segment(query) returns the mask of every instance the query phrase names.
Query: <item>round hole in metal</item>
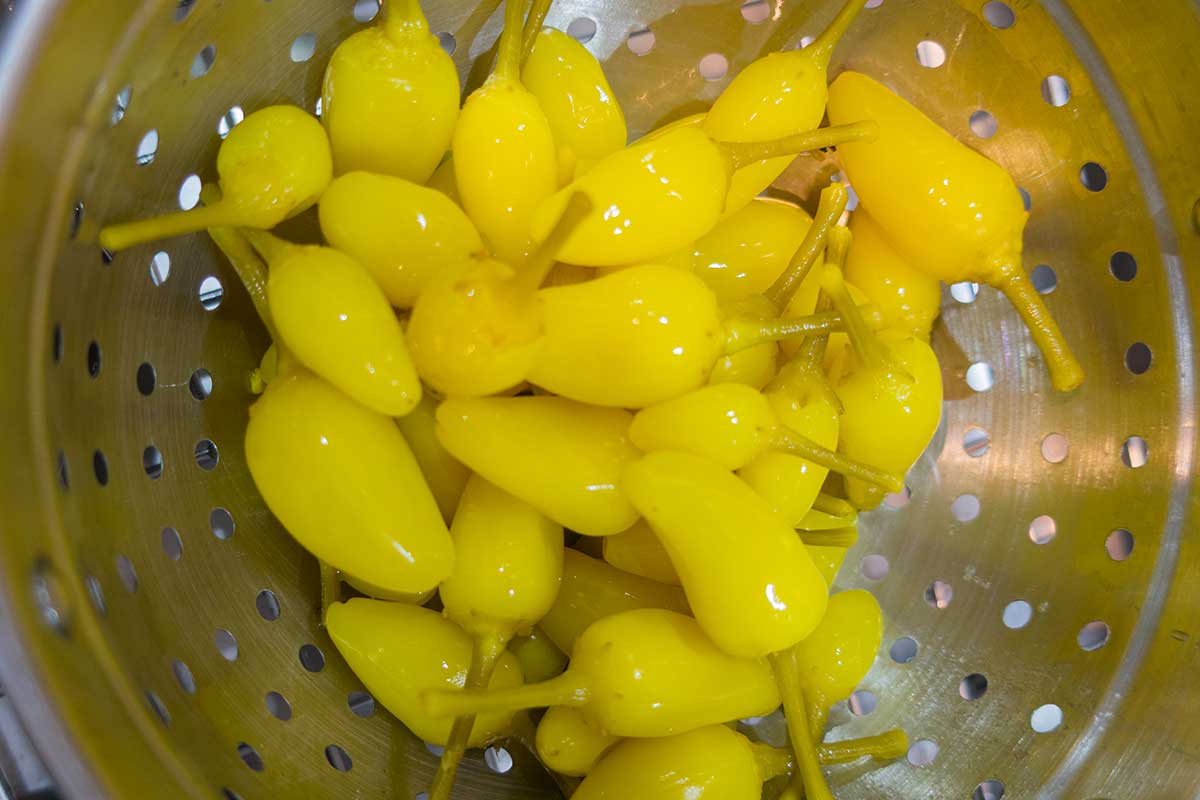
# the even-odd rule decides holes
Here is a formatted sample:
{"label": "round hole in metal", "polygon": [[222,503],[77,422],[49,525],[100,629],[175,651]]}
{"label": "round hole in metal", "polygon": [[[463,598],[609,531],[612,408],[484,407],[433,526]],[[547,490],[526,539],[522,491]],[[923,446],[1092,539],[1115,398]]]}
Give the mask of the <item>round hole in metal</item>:
{"label": "round hole in metal", "polygon": [[957,521],[965,523],[975,520],[979,515],[981,511],[981,504],[979,498],[973,494],[963,494],[955,498],[952,502],[950,508],[952,515]]}
{"label": "round hole in metal", "polygon": [[198,441],[194,449],[194,455],[197,466],[206,471],[211,471],[216,468],[219,462],[219,451],[217,445],[211,440],[206,438]]}
{"label": "round hole in metal", "polygon": [[211,373],[206,369],[200,368],[195,370],[189,379],[189,390],[193,398],[199,401],[203,401],[211,395],[213,387],[213,379]]}
{"label": "round hole in metal", "polygon": [[991,138],[998,132],[998,122],[994,115],[985,109],[980,109],[971,114],[969,121],[969,125],[972,131],[977,137],[986,139]]}
{"label": "round hole in metal", "polygon": [[97,378],[101,372],[102,366],[102,353],[100,345],[95,340],[89,343],[86,356],[87,357],[86,366],[88,374],[91,378]]}
{"label": "round hole in metal", "polygon": [[222,657],[231,662],[237,660],[239,652],[238,643],[235,636],[229,631],[225,629],[218,629],[214,636],[214,643],[218,651]]}
{"label": "round hole in metal", "polygon": [[964,433],[963,437],[962,446],[967,455],[973,458],[979,458],[987,454],[990,448],[990,437],[987,431],[981,427],[972,425],[968,427]]}
{"label": "round hole in metal", "polygon": [[210,528],[214,536],[220,540],[224,541],[230,539],[234,534],[236,526],[233,518],[230,512],[226,509],[222,507],[217,507],[212,510],[209,516]]}
{"label": "round hole in metal", "polygon": [[626,44],[630,51],[639,56],[644,56],[649,54],[653,49],[656,43],[656,37],[652,30],[644,28],[630,33],[626,40]]}
{"label": "round hole in metal", "polygon": [[953,299],[962,304],[971,304],[975,302],[978,296],[979,290],[979,284],[975,282],[960,282],[949,285],[950,293]]}
{"label": "round hole in metal", "polygon": [[921,66],[928,68],[939,68],[946,62],[946,52],[943,46],[938,42],[931,40],[924,40],[919,42],[916,48],[916,59]]}
{"label": "round hole in metal", "polygon": [[1042,264],[1035,267],[1030,274],[1030,279],[1036,290],[1041,294],[1046,295],[1051,293],[1057,288],[1057,277],[1053,268],[1046,264]]}
{"label": "round hole in metal", "polygon": [[1032,619],[1033,611],[1031,604],[1024,600],[1016,600],[1007,604],[1004,609],[1002,616],[1003,624],[1010,629],[1020,629],[1026,627]]}
{"label": "round hole in metal", "polygon": [[941,609],[947,608],[951,603],[953,599],[954,593],[952,585],[946,581],[936,580],[931,583],[927,587],[924,593],[924,597],[927,604],[934,608]]}
{"label": "round hole in metal", "polygon": [[484,752],[484,760],[485,764],[491,772],[498,774],[504,774],[510,771],[514,764],[513,759],[509,751],[502,747],[494,747],[487,748]]}
{"label": "round hole in metal", "polygon": [[273,621],[278,619],[281,614],[281,607],[278,599],[275,593],[268,589],[263,589],[258,592],[255,601],[256,608],[260,616],[267,621]]}
{"label": "round hole in metal", "polygon": [[907,752],[907,760],[911,765],[919,767],[926,766],[934,762],[939,752],[939,748],[937,744],[931,740],[925,739],[921,739],[914,742]]}
{"label": "round hole in metal", "polygon": [[139,391],[143,396],[147,396],[151,395],[156,387],[157,381],[156,371],[153,365],[148,362],[143,362],[138,368],[136,372],[136,385]]}
{"label": "round hole in metal", "polygon": [[1051,703],[1040,706],[1031,713],[1030,720],[1030,726],[1036,733],[1048,733],[1057,730],[1062,724],[1064,717],[1062,709],[1056,704]]}
{"label": "round hole in metal", "polygon": [[171,721],[170,713],[163,702],[156,693],[150,690],[145,690],[145,696],[148,704],[155,715],[164,726],[169,726]]}
{"label": "round hole in metal", "polygon": [[975,789],[972,795],[972,800],[1001,800],[1005,795],[1005,789],[1004,785],[1001,781],[994,779],[990,779],[980,783]]}
{"label": "round hole in metal", "polygon": [[183,544],[180,535],[176,529],[171,527],[166,527],[162,529],[160,537],[162,549],[167,557],[172,561],[177,561],[181,560],[183,553]]}
{"label": "round hole in metal", "polygon": [[245,117],[244,109],[239,105],[234,105],[229,108],[221,117],[218,122],[217,131],[219,136],[222,140],[226,138],[232,130],[235,127],[243,121]]}
{"label": "round hole in metal", "polygon": [[152,282],[156,286],[160,286],[169,278],[171,267],[171,260],[169,254],[164,251],[158,251],[152,258],[150,263],[149,270]]}
{"label": "round hole in metal", "polygon": [[1105,541],[1105,548],[1108,555],[1113,561],[1123,561],[1129,558],[1134,548],[1134,535],[1127,529],[1119,528],[1110,532]]}
{"label": "round hole in metal", "polygon": [[265,765],[260,755],[254,747],[245,742],[240,742],[237,746],[237,753],[246,766],[256,772],[261,772],[265,769]]}
{"label": "round hole in metal", "polygon": [[1066,79],[1059,75],[1053,74],[1044,78],[1041,84],[1041,91],[1043,99],[1049,104],[1055,107],[1063,107],[1070,101],[1072,94],[1070,86]]}
{"label": "round hole in metal", "polygon": [[916,659],[919,649],[918,643],[912,637],[902,637],[895,640],[889,649],[889,656],[895,662],[899,664],[907,664]]}
{"label": "round hole in metal", "polygon": [[375,711],[375,700],[368,692],[360,690],[351,692],[348,696],[347,703],[350,711],[357,716],[363,718],[368,718],[374,715]]}
{"label": "round hole in metal", "polygon": [[1125,466],[1135,469],[1144,467],[1148,460],[1148,444],[1141,436],[1131,436],[1123,443],[1121,453],[1121,459]]}
{"label": "round hole in metal", "polygon": [[878,554],[870,554],[863,558],[860,566],[861,574],[870,581],[880,581],[887,577],[889,570],[889,562],[885,556]]}
{"label": "round hole in metal", "polygon": [[345,749],[335,744],[331,744],[326,747],[324,752],[328,763],[335,769],[341,772],[347,772],[351,770],[353,765],[352,759]]}
{"label": "round hole in metal", "polygon": [[293,713],[292,708],[288,700],[281,694],[275,691],[271,691],[266,694],[265,699],[266,706],[270,714],[280,721],[289,721],[292,717]]}
{"label": "round hole in metal", "polygon": [[993,388],[995,381],[995,377],[993,368],[991,364],[983,361],[971,364],[967,369],[965,375],[966,381],[969,387],[977,392],[985,392]]}
{"label": "round hole in metal", "polygon": [[1034,544],[1041,545],[1047,544],[1055,538],[1057,534],[1057,528],[1055,520],[1051,517],[1047,515],[1040,515],[1031,521],[1028,530],[1028,534],[1030,539]]}
{"label": "round hole in metal", "polygon": [[567,34],[581,43],[586,44],[592,40],[595,36],[597,31],[597,24],[595,20],[587,17],[579,17],[571,21],[568,25],[566,30]]}
{"label": "round hole in metal", "polygon": [[164,466],[164,461],[160,450],[155,445],[151,445],[144,448],[142,458],[143,464],[143,468],[147,476],[153,480],[160,478],[163,472]]}
{"label": "round hole in metal", "polygon": [[199,286],[198,293],[199,298],[202,308],[207,311],[213,311],[219,307],[223,298],[223,285],[217,277],[209,275],[202,279]]}
{"label": "round hole in metal", "polygon": [[1008,4],[999,0],[993,0],[985,4],[982,10],[985,20],[993,27],[999,29],[1007,29],[1013,26],[1015,22],[1015,14]]}
{"label": "round hole in metal", "polygon": [[848,701],[848,706],[851,713],[856,716],[865,716],[874,712],[878,705],[878,698],[872,691],[863,689],[853,692]]}
{"label": "round hole in metal", "polygon": [[971,673],[961,680],[959,686],[959,693],[962,698],[966,700],[976,700],[982,697],[987,692],[988,686],[988,680],[983,674],[977,673]]}
{"label": "round hole in metal", "polygon": [[103,487],[107,486],[109,479],[109,471],[107,459],[103,452],[98,449],[93,452],[93,470],[95,478],[99,486]]}
{"label": "round hole in metal", "polygon": [[1127,349],[1124,360],[1125,365],[1129,372],[1135,375],[1141,375],[1147,372],[1151,368],[1153,361],[1153,355],[1149,346],[1141,342],[1136,342]]}
{"label": "round hole in metal", "polygon": [[1107,171],[1099,164],[1095,162],[1087,162],[1081,167],[1079,175],[1081,182],[1086,189],[1091,192],[1099,192],[1106,188],[1108,181]]}
{"label": "round hole in metal", "polygon": [[212,44],[208,44],[197,53],[193,60],[189,70],[189,74],[190,78],[195,79],[208,74],[215,62],[216,58],[216,47]]}
{"label": "round hole in metal", "polygon": [[297,63],[301,63],[309,61],[315,53],[317,42],[317,35],[313,32],[307,32],[297,37],[292,43],[290,47],[289,56],[292,62]]}
{"label": "round hole in metal", "polygon": [[150,129],[140,139],[135,152],[135,163],[139,166],[147,166],[153,163],[156,156],[159,143],[159,135],[157,129]]}
{"label": "round hole in metal", "polygon": [[1108,643],[1111,633],[1109,626],[1101,621],[1094,621],[1084,625],[1077,636],[1077,642],[1080,648],[1088,652],[1100,649]]}
{"label": "round hole in metal", "polygon": [[187,664],[179,659],[174,659],[171,665],[173,674],[178,684],[183,691],[188,694],[195,694],[196,690],[196,685],[193,674]]}
{"label": "round hole in metal", "polygon": [[128,593],[133,594],[137,592],[139,584],[137,572],[129,558],[124,555],[117,555],[114,560],[116,570],[121,581]]}
{"label": "round hole in metal", "polygon": [[323,670],[325,665],[325,657],[320,648],[315,645],[310,643],[305,643],[299,650],[299,659],[301,664],[307,671],[315,673]]}
{"label": "round hole in metal", "polygon": [[1138,268],[1136,257],[1125,251],[1117,251],[1112,254],[1109,264],[1110,272],[1118,281],[1125,282],[1130,282],[1136,277]]}
{"label": "round hole in metal", "polygon": [[1066,436],[1060,433],[1051,433],[1043,438],[1040,447],[1041,454],[1043,458],[1047,463],[1056,464],[1063,462],[1067,457],[1069,453],[1069,443]]}

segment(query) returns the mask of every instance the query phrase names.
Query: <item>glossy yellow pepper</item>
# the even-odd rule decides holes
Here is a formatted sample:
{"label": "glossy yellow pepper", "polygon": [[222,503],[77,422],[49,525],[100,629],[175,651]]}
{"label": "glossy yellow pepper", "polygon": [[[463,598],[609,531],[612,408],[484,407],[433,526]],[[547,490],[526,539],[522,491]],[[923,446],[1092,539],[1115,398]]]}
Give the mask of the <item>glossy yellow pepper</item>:
{"label": "glossy yellow pepper", "polygon": [[[427,714],[419,703],[420,691],[436,688],[457,691],[464,687],[471,658],[471,640],[464,632],[437,612],[417,606],[359,598],[329,606],[325,619],[326,629],[339,652],[373,696],[420,739],[438,745],[446,745],[452,720]],[[513,712],[499,712],[479,716],[471,735],[471,746],[482,746],[507,733]],[[489,686],[500,690],[522,685],[521,669],[514,656],[505,653],[499,660]]]}
{"label": "glossy yellow pepper", "polygon": [[799,671],[800,682],[809,710],[809,724],[814,737],[821,738],[828,709],[832,704],[848,697],[865,677],[875,660],[882,639],[882,618],[879,604],[871,593],[864,590],[836,592],[830,597],[825,616],[812,634],[793,648]]}
{"label": "glossy yellow pepper", "polygon": [[1075,389],[1085,376],[1041,297],[1025,274],[1021,261],[1023,231],[1028,216],[1012,178],[998,165],[958,141],[914,107],[873,79],[855,72],[843,72],[830,87],[829,116],[832,121],[858,119],[865,114],[880,122],[880,140],[869,148],[850,144],[838,150],[841,161],[865,208],[914,267],[944,282],[976,281],[1001,289],[1020,313],[1046,361],[1054,387],[1061,392]]}
{"label": "glossy yellow pepper", "polygon": [[805,211],[792,203],[768,198],[756,198],[739,211],[727,217],[712,230],[683,251],[686,261],[697,275],[706,282],[722,303],[734,303],[765,292],[784,271],[799,248],[813,220]]}
{"label": "glossy yellow pepper", "polygon": [[555,603],[543,618],[539,627],[562,652],[571,653],[577,640],[595,621],[626,611],[642,608],[659,608],[686,614],[690,612],[685,596],[679,587],[624,572],[602,561],[568,548],[565,553],[561,587]]}
{"label": "glossy yellow pepper", "polygon": [[[881,469],[903,476],[931,440],[942,413],[942,392],[941,369],[934,353],[922,339],[896,331],[886,330],[877,335],[870,331],[852,300],[837,269],[827,266],[823,276],[823,285],[847,325],[857,364],[834,388],[844,408],[840,428],[839,449],[850,459],[870,457]],[[868,509],[878,505],[884,494],[879,486],[868,486],[850,477],[846,482],[848,496],[859,508]],[[848,239],[849,231],[838,229]]]}
{"label": "glossy yellow pepper", "polygon": [[798,538],[748,486],[714,462],[692,455],[664,451],[649,454],[626,468],[620,486],[658,535],[676,568],[697,621],[716,645],[729,654],[755,659],[789,647],[809,634],[822,618],[828,589]]}
{"label": "glossy yellow pepper", "polygon": [[764,155],[803,152],[853,140],[868,141],[876,134],[873,122],[862,122],[835,128],[825,128],[797,134],[771,142],[733,144],[717,142],[698,127],[681,127],[658,137],[642,141],[605,158],[566,187],[540,205],[532,222],[535,239],[545,239],[573,194],[583,193],[592,200],[593,210],[571,234],[559,253],[560,261],[598,267],[650,262],[676,251],[712,230],[721,217],[732,171],[740,164],[750,163]]}
{"label": "glossy yellow pepper", "polygon": [[316,203],[332,178],[332,165],[328,139],[316,118],[295,106],[280,105],[268,107],[252,113],[231,130],[218,151],[217,166],[222,196],[219,202],[151,219],[104,227],[99,234],[100,246],[114,252],[146,242],[220,226],[233,226],[269,229],[286,219],[306,210]]}
{"label": "glossy yellow pepper", "polygon": [[540,290],[544,327],[541,351],[528,375],[529,381],[554,393],[583,402],[623,408],[641,408],[703,385],[722,348],[719,310],[712,292],[696,276],[668,267],[649,265],[630,268],[581,284]]}
{"label": "glossy yellow pepper", "polygon": [[390,305],[367,269],[346,254],[328,247],[292,245],[264,232],[249,230],[245,234],[269,264],[267,295],[274,324],[282,342],[297,360],[367,407],[382,414],[398,417],[409,413],[421,400],[422,388],[407,347],[403,331]]}
{"label": "glossy yellow pepper", "polygon": [[[817,126],[824,116],[828,95],[827,74],[830,58],[838,42],[865,4],[865,0],[848,0],[841,11],[826,30],[809,47],[772,53],[751,63],[731,81],[709,111],[703,123],[705,131],[716,139],[740,142],[756,142],[774,139]],[[775,180],[795,157],[789,155],[760,161],[746,165],[734,174],[725,209],[731,214],[741,209]]]}
{"label": "glossy yellow pepper", "polygon": [[396,422],[412,452],[447,524],[451,522],[471,472],[442,446],[436,435],[436,409],[439,401],[426,392],[412,412],[400,418]]}
{"label": "glossy yellow pepper", "polygon": [[[558,154],[552,129],[535,96],[522,85],[520,78],[523,0],[506,0],[505,27],[500,39],[496,67],[483,86],[471,94],[464,105],[453,138],[453,158],[457,185],[464,209],[497,257],[509,263],[520,264],[532,250],[531,225],[535,209],[558,189]],[[548,224],[546,233],[561,214]]]}
{"label": "glossy yellow pepper", "polygon": [[461,198],[458,193],[453,157],[448,153],[425,185],[426,187],[440,192],[461,207]]}
{"label": "glossy yellow pepper", "polygon": [[779,705],[779,697],[768,660],[737,658],[717,650],[694,619],[668,610],[639,609],[605,617],[588,628],[575,644],[567,672],[549,681],[504,690],[422,691],[423,708],[432,715],[509,712],[527,708],[566,705],[578,706],[590,725],[617,736],[666,736],[717,723],[768,713]]}
{"label": "glossy yellow pepper", "polygon": [[321,231],[330,245],[354,258],[367,268],[392,305],[399,308],[409,308],[432,278],[443,274],[456,275],[471,266],[470,257],[482,253],[483,245],[471,222],[457,205],[440,192],[397,178],[364,172],[352,172],[335,179],[322,196],[319,206]]}
{"label": "glossy yellow pepper", "polygon": [[602,538],[603,556],[605,561],[623,571],[670,585],[680,585],[679,577],[665,549],[645,520],[639,520],[633,527],[619,534]]}
{"label": "glossy yellow pepper", "polygon": [[514,654],[520,663],[527,682],[540,682],[559,675],[566,669],[567,657],[538,626],[534,626],[527,635],[518,635],[509,643],[509,651]]}
{"label": "glossy yellow pepper", "polygon": [[622,741],[621,737],[606,733],[592,725],[578,708],[571,706],[554,706],[549,709],[538,724],[535,741],[538,758],[547,768],[563,775],[581,777],[587,774],[611,747]]}
{"label": "glossy yellow pepper", "polygon": [[[624,740],[609,751],[571,797],[575,800],[735,800],[759,800],[763,793],[763,783],[791,772],[794,766],[791,754],[785,750],[754,742],[723,725],[714,725],[666,738]],[[818,752],[821,764],[845,763],[869,756],[879,759],[896,759],[907,751],[907,739],[902,731],[891,731],[883,735],[820,745]]]}
{"label": "glossy yellow pepper", "polygon": [[245,441],[247,466],[267,506],[300,544],[324,562],[374,586],[393,592],[416,594],[434,588],[453,572],[454,548],[438,507],[406,442],[390,418],[367,409],[322,380],[298,368],[276,378],[251,408]]}
{"label": "glossy yellow pepper", "polygon": [[933,324],[940,311],[942,293],[939,281],[915,268],[895,250],[884,233],[864,209],[859,209],[852,215],[849,227],[853,235],[853,243],[848,252],[844,271],[847,282],[861,290],[862,294],[880,309],[883,327],[896,329],[928,341]]}
{"label": "glossy yellow pepper", "polygon": [[616,486],[622,469],[638,457],[638,451],[627,441],[630,413],[620,409],[589,406],[556,396],[503,398],[449,398],[437,409],[438,437],[447,450],[473,470],[569,529],[592,536],[610,535],[626,530],[639,516]]}
{"label": "glossy yellow pepper", "polygon": [[[558,592],[563,562],[563,529],[515,497],[474,474],[464,490],[450,530],[457,557],[453,573],[438,588],[445,615],[473,637],[473,653],[466,683],[467,688],[485,687],[509,641],[517,632],[531,628],[550,608]],[[430,788],[430,800],[447,800],[476,718],[470,714],[457,717]]]}
{"label": "glossy yellow pepper", "polygon": [[408,336],[413,358],[422,377],[434,388],[447,395],[481,395],[501,393],[523,382],[535,365],[543,348],[544,323],[542,305],[537,289],[554,266],[556,254],[566,236],[590,208],[586,199],[578,195],[568,206],[552,234],[519,270],[495,259],[479,259],[467,270],[444,273],[431,279],[420,294],[409,321]]}
{"label": "glossy yellow pepper", "polygon": [[624,114],[597,59],[573,37],[557,29],[543,28],[537,36],[522,71],[522,82],[537,99],[549,122],[557,144],[570,150],[574,159],[584,167],[626,146],[628,135]]}
{"label": "glossy yellow pepper", "polygon": [[780,424],[766,396],[750,387],[732,383],[705,387],[641,411],[635,416],[629,430],[630,441],[644,452],[675,451],[701,456],[728,470],[741,469],[762,453],[772,450],[787,451],[842,474],[850,475],[897,492],[902,486],[902,477],[846,458],[822,447],[800,432]]}
{"label": "glossy yellow pepper", "polygon": [[335,167],[338,175],[361,169],[391,175],[421,184],[429,178],[447,150],[458,117],[460,92],[457,69],[428,26],[418,0],[386,0],[381,22],[342,41],[334,52],[325,71],[322,100],[322,119],[331,141]]}

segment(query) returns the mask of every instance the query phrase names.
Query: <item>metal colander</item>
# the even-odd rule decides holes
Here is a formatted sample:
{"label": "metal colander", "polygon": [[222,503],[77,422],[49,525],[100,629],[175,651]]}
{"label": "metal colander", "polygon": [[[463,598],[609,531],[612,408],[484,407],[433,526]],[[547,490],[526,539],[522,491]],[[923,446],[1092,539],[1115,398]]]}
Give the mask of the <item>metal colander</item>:
{"label": "metal colander", "polygon": [[[192,206],[224,134],[250,110],[285,101],[315,110],[324,65],[336,43],[376,15],[376,0],[18,0],[0,51],[0,245],[6,311],[0,316],[3,440],[0,625],[3,686],[65,797],[307,798],[420,797],[437,757],[367,696],[317,624],[318,568],[266,511],[247,473],[242,446],[250,372],[268,342],[245,296],[204,234],[108,254],[95,243],[99,224]],[[831,714],[834,739],[905,727],[915,745],[905,760],[831,770],[838,798],[1069,798],[1082,800],[1195,797],[1200,781],[1200,556],[1192,536],[1196,391],[1193,319],[1200,252],[1193,207],[1200,185],[1199,15],[1192,1],[871,0],[836,55],[833,71],[850,66],[883,79],[955,134],[1008,168],[1032,206],[1024,260],[1088,372],[1088,383],[1071,395],[1054,394],[1026,330],[998,292],[965,284],[949,287],[934,341],[946,374],[945,422],[902,493],[866,517],[837,583],[875,591],[885,612],[886,635],[876,664],[858,692]],[[834,15],[836,0],[558,0],[547,22],[576,36],[604,60],[635,134],[704,107],[757,54],[806,42]],[[496,0],[427,0],[427,14],[471,86],[485,74],[500,24]],[[462,798],[555,798],[556,789],[518,745],[470,753],[457,785]],[[831,159],[800,159],[775,190],[802,197],[838,169]],[[312,213],[285,225],[286,237],[315,239]],[[746,722],[768,741],[783,736],[778,718]]]}

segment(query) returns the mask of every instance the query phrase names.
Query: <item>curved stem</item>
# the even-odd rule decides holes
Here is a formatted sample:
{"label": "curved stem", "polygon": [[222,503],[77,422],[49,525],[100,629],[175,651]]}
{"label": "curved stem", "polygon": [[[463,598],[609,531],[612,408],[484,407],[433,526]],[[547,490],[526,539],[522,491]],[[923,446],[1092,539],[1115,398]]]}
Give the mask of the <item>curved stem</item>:
{"label": "curved stem", "polygon": [[775,306],[780,314],[784,311],[824,250],[828,233],[838,222],[845,210],[850,195],[841,183],[832,183],[821,191],[817,212],[801,244],[788,266],[764,294]]}
{"label": "curved stem", "polygon": [[719,146],[730,159],[736,171],[757,162],[783,156],[790,156],[851,142],[873,141],[878,135],[878,124],[872,120],[864,120],[853,123],[816,129],[773,140],[758,142],[718,142]]}
{"label": "curved stem", "polygon": [[823,66],[827,67],[833,51],[851,24],[865,5],[866,0],[848,0],[831,23],[808,48],[812,53],[812,57]]}
{"label": "curved stem", "polygon": [[543,682],[504,689],[424,690],[420,695],[422,705],[428,714],[438,717],[507,712],[556,705],[584,705],[591,700],[590,681],[583,675],[569,669],[561,675]]}
{"label": "curved stem", "polygon": [[847,548],[853,547],[856,543],[858,538],[856,528],[852,527],[818,531],[800,531],[799,535],[806,546],[838,547]]}
{"label": "curved stem", "polygon": [[113,253],[144,243],[191,233],[218,226],[237,226],[240,222],[238,211],[235,207],[222,203],[198,207],[188,211],[183,211],[143,220],[106,226],[99,233],[99,245]]}
{"label": "curved stem", "polygon": [[[770,658],[782,700],[792,749],[794,753],[798,779],[802,782],[808,800],[834,800],[821,769],[809,724],[804,693],[801,688],[799,670],[793,648],[784,651],[771,654]],[[797,778],[793,778],[794,786]]]}
{"label": "curved stem", "polygon": [[546,18],[552,4],[553,0],[534,0],[523,30],[521,65],[528,59],[534,48],[538,36],[541,32]]}
{"label": "curved stem", "polygon": [[[455,718],[450,735],[441,757],[429,790],[429,800],[449,800],[453,786],[456,772],[466,750],[477,715],[469,712]],[[487,686],[497,663],[507,644],[507,637],[492,635],[482,635],[475,638],[471,663],[465,685],[466,689],[479,689]]]}
{"label": "curved stem", "polygon": [[[822,288],[828,295],[843,319],[846,328],[846,332],[863,367],[869,369],[882,370],[893,366],[891,356],[878,340],[859,312],[846,287],[840,268],[827,264],[821,282]],[[845,232],[831,235],[831,242],[849,236],[849,231],[845,229],[837,229]]]}
{"label": "curved stem", "polygon": [[780,424],[771,433],[771,448],[781,450],[785,450],[806,460],[842,475],[854,478],[880,487],[892,492],[899,492],[903,487],[903,476],[892,474],[846,457],[841,454],[823,447],[810,439]]}
{"label": "curved stem", "polygon": [[539,288],[555,265],[557,256],[567,239],[592,210],[593,206],[589,197],[581,192],[576,192],[570,198],[562,214],[547,238],[539,245],[515,278],[515,287],[533,292]]}
{"label": "curved stem", "polygon": [[519,82],[524,30],[523,22],[524,0],[506,0],[505,11],[505,24],[499,41],[496,65],[493,74],[497,77]]}
{"label": "curved stem", "polygon": [[268,264],[268,266],[277,266],[292,250],[297,249],[298,246],[284,240],[269,232],[255,229],[244,228],[240,230],[250,244]]}
{"label": "curved stem", "polygon": [[1077,388],[1084,380],[1084,371],[1068,345],[1059,327],[1046,306],[1042,297],[1031,283],[1023,269],[1018,264],[1006,263],[999,269],[1003,280],[995,287],[1002,291],[1021,316],[1033,339],[1043,356],[1054,387],[1057,391],[1066,392]]}
{"label": "curved stem", "polygon": [[848,516],[856,516],[857,511],[853,505],[846,500],[821,492],[814,501],[813,509],[829,515],[837,517]]}

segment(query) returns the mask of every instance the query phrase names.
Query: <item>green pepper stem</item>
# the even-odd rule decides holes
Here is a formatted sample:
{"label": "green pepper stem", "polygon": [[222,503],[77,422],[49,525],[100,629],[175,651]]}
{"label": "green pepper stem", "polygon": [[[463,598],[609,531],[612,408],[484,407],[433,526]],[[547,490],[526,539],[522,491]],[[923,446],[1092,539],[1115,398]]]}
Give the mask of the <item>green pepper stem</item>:
{"label": "green pepper stem", "polygon": [[323,626],[328,608],[341,600],[341,594],[342,582],[338,571],[324,561],[318,560],[320,575],[320,621]]}
{"label": "green pepper stem", "polygon": [[[441,757],[429,791],[429,800],[450,800],[456,773],[467,747],[477,714],[467,713],[456,717],[452,726],[450,735]],[[480,689],[488,685],[497,662],[507,646],[508,637],[492,634],[486,634],[475,637],[471,662],[465,684],[466,689]]]}
{"label": "green pepper stem", "polygon": [[849,548],[855,545],[858,538],[856,528],[852,527],[818,531],[801,531],[799,535],[806,546],[837,547]]}
{"label": "green pepper stem", "polygon": [[[868,369],[882,370],[892,366],[892,359],[884,347],[878,340],[858,310],[846,287],[840,267],[837,263],[827,263],[822,276],[821,286],[843,318],[847,333],[855,352],[863,366]],[[830,233],[830,255],[835,256],[840,252],[844,252],[843,247],[850,237],[848,229],[838,228]]]}
{"label": "green pepper stem", "polygon": [[824,250],[828,233],[838,222],[845,210],[849,197],[847,190],[841,183],[832,183],[821,191],[817,212],[800,246],[788,266],[764,294],[775,306],[779,314],[784,311]]}
{"label": "green pepper stem", "polygon": [[555,265],[557,256],[568,238],[592,210],[593,206],[589,196],[577,191],[569,199],[565,209],[547,238],[540,244],[522,268],[515,279],[517,287],[532,292],[539,288]]}
{"label": "green pepper stem", "polygon": [[[226,257],[250,297],[255,309],[273,341],[278,340],[267,298],[267,268],[246,239],[238,230],[230,227],[219,226],[208,229],[209,236]],[[215,184],[205,184],[199,197],[206,207],[220,203],[221,193]]]}
{"label": "green pepper stem", "polygon": [[724,355],[730,355],[766,342],[806,336],[840,330],[841,319],[834,313],[826,313],[787,319],[766,320],[751,318],[734,318],[724,321]]}
{"label": "green pepper stem", "polygon": [[878,135],[878,124],[872,120],[864,120],[853,123],[816,129],[773,140],[758,142],[718,142],[719,146],[730,159],[735,170],[740,169],[761,161],[783,156],[790,156],[851,142],[873,141]]}
{"label": "green pepper stem", "polygon": [[99,245],[113,253],[144,243],[191,233],[218,226],[235,226],[241,223],[240,216],[236,207],[221,202],[211,205],[201,206],[188,211],[182,211],[142,220],[106,226],[99,233]]}
{"label": "green pepper stem", "polygon": [[493,75],[498,78],[519,82],[522,54],[524,27],[523,22],[524,0],[505,0],[505,24],[499,40],[496,64]]}
{"label": "green pepper stem", "polygon": [[[893,760],[905,754],[908,749],[908,738],[903,730],[895,729],[882,734],[828,743],[817,743],[816,748],[818,761],[823,765],[845,764],[867,757],[881,760]],[[793,773],[795,766],[794,756],[789,750],[772,746],[761,742],[750,742],[753,756],[760,769],[764,782]]]}
{"label": "green pepper stem", "polygon": [[812,58],[827,69],[833,51],[859,13],[865,6],[866,0],[848,0],[831,23],[808,48],[812,51]]}
{"label": "green pepper stem", "polygon": [[1057,391],[1068,392],[1078,387],[1084,381],[1084,371],[1068,345],[1059,327],[1047,308],[1043,299],[1031,282],[1019,263],[1008,261],[997,269],[1002,281],[995,287],[1001,290],[1018,312],[1043,356],[1054,387]]}
{"label": "green pepper stem", "polygon": [[793,786],[799,779],[803,785],[808,800],[834,800],[821,769],[809,723],[804,693],[801,687],[800,674],[794,649],[770,654],[770,658],[782,700],[791,746],[795,756],[797,776],[793,778]]}
{"label": "green pepper stem", "polygon": [[583,705],[591,701],[591,682],[583,675],[569,669],[563,674],[543,682],[503,689],[425,690],[419,696],[426,713],[436,717],[457,716],[469,714],[501,713],[557,705]]}
{"label": "green pepper stem", "polygon": [[521,64],[527,61],[535,46],[537,38],[541,32],[546,18],[552,4],[553,0],[534,0],[526,21],[523,32]]}
{"label": "green pepper stem", "polygon": [[882,734],[818,745],[818,756],[822,764],[836,764],[852,762],[866,756],[881,760],[893,760],[906,754],[908,750],[908,737],[902,729],[893,729]]}
{"label": "green pepper stem", "polygon": [[777,425],[770,435],[772,449],[787,451],[802,458],[839,474],[857,479],[897,493],[903,488],[903,477],[889,473],[846,457],[841,454],[821,446],[807,437],[782,425]]}
{"label": "green pepper stem", "polygon": [[399,41],[408,36],[415,30],[424,31],[428,30],[428,23],[420,4],[419,0],[383,0],[383,20],[382,25],[385,35],[394,41]]}
{"label": "green pepper stem", "polygon": [[856,518],[857,510],[851,503],[841,498],[821,492],[817,496],[812,506],[813,510],[835,517],[845,517]]}

